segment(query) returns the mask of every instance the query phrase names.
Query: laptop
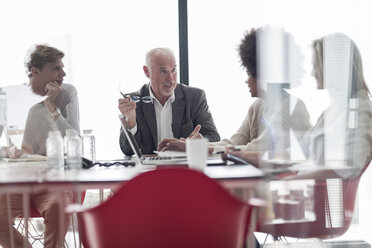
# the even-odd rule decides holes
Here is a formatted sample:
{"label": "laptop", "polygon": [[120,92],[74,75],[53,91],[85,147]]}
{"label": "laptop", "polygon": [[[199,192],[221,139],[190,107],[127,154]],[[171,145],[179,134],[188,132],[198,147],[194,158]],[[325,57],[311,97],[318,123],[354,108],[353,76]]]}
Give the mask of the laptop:
{"label": "laptop", "polygon": [[131,132],[129,128],[129,125],[126,119],[123,115],[119,115],[119,119],[120,119],[123,131],[135,155],[138,162],[142,165],[165,165],[174,164],[187,165],[187,158],[185,154],[181,154],[176,156],[144,156],[139,148],[139,147],[136,140]]}

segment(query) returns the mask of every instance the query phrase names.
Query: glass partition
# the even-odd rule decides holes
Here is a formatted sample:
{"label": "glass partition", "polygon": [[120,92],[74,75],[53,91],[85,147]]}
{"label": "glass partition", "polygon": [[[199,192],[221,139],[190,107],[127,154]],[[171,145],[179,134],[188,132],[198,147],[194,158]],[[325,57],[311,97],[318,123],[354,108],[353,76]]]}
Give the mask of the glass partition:
{"label": "glass partition", "polygon": [[[352,180],[366,164],[370,150],[369,132],[371,123],[369,101],[370,95],[359,92],[363,87],[352,82],[364,82],[370,88],[372,84],[372,71],[368,69],[372,63],[371,41],[372,37],[369,26],[372,20],[368,12],[372,4],[368,1],[326,1],[318,0],[300,1],[280,0],[248,1],[238,0],[226,2],[189,0],[189,38],[190,84],[206,90],[209,105],[221,137],[232,140],[245,120],[249,117],[248,109],[256,103],[257,98],[251,96],[246,84],[248,76],[241,64],[238,49],[245,34],[260,27],[272,31],[262,34],[259,52],[259,80],[266,94],[267,111],[277,113],[261,123],[268,134],[264,145],[268,151],[264,156],[264,160],[269,160],[279,166],[291,163],[308,160],[307,166],[319,165],[323,168],[344,168],[337,176],[345,180],[327,180],[325,185],[321,182],[316,181],[313,186],[302,189],[304,199],[311,196],[311,192],[320,192],[328,205],[329,213],[322,217],[328,229],[331,225],[335,229],[346,226],[351,219],[350,214],[354,213],[353,223],[346,234],[338,239],[362,239],[372,243],[367,230],[372,219],[368,208],[371,204],[368,190],[372,185],[369,181],[371,174],[370,167],[365,171],[361,179],[355,211],[349,211],[351,204],[346,204],[343,200],[353,194],[356,182]],[[272,196],[280,203],[275,206],[284,209],[290,205],[304,210],[299,212],[309,216],[310,222],[315,217],[308,214],[307,209],[311,204],[305,203],[303,207],[300,202],[289,198],[294,195],[281,193],[277,196],[276,185],[272,185]],[[311,125],[317,127],[318,133],[291,127],[286,121],[293,119],[294,114],[304,107],[308,113]],[[323,37],[322,62],[324,85],[319,87],[319,75],[315,75],[320,63],[314,61],[313,41]],[[303,142],[306,135],[311,136],[312,143]],[[277,222],[289,218],[278,215]],[[354,42],[360,52],[355,53]],[[288,101],[280,101],[288,94]],[[351,168],[358,168],[353,172],[347,171]],[[326,195],[322,190],[329,190]],[[363,70],[360,63],[363,60]],[[348,202],[354,202],[350,197]],[[302,117],[296,119],[302,121]]]}

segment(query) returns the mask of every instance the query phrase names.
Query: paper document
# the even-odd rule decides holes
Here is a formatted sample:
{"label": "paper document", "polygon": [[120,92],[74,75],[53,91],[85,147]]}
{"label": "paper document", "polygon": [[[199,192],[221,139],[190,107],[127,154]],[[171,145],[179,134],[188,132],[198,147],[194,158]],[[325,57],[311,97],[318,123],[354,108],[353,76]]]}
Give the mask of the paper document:
{"label": "paper document", "polygon": [[45,161],[47,160],[46,156],[44,156],[36,154],[31,154],[33,155],[27,155],[20,158],[4,158],[3,160],[7,162],[23,162],[40,161]]}

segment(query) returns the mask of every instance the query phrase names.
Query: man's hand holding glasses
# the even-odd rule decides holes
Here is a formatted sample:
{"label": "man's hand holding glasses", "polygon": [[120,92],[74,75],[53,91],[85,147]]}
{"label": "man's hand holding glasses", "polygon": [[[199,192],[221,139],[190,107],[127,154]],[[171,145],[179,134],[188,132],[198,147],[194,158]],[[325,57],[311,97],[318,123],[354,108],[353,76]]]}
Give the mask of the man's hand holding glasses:
{"label": "man's hand holding glasses", "polygon": [[144,103],[153,103],[153,98],[150,96],[143,96],[143,97],[135,95],[125,94],[120,91],[121,95],[125,98],[130,97],[130,98],[132,101],[138,103],[136,102],[142,101]]}
{"label": "man's hand holding glasses", "polygon": [[151,96],[145,96],[143,97],[135,95],[125,94],[120,91],[120,93],[123,97],[118,100],[118,107],[121,114],[127,118],[129,126],[132,130],[136,125],[136,103],[141,101],[144,103],[153,103],[153,100]]}

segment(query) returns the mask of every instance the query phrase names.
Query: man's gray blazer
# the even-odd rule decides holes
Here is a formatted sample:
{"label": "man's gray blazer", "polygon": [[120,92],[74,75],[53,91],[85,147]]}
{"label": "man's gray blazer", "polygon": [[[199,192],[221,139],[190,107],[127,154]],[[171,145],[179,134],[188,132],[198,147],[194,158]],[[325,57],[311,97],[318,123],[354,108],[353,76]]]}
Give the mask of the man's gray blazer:
{"label": "man's gray blazer", "polygon": [[[209,110],[204,91],[197,88],[187,86],[182,84],[178,84],[175,90],[175,100],[172,104],[172,130],[175,138],[187,137],[199,123],[201,127],[200,133],[211,142],[219,141],[220,137],[215,126],[212,116]],[[153,151],[157,149],[157,129],[154,105],[148,103],[138,102],[136,109],[137,133],[135,134],[135,138],[143,154],[153,154]],[[127,155],[132,155],[133,152],[124,134],[121,129],[120,140],[120,146],[123,153]],[[133,93],[133,95],[145,96],[149,96],[149,84],[145,84],[139,91]]]}

